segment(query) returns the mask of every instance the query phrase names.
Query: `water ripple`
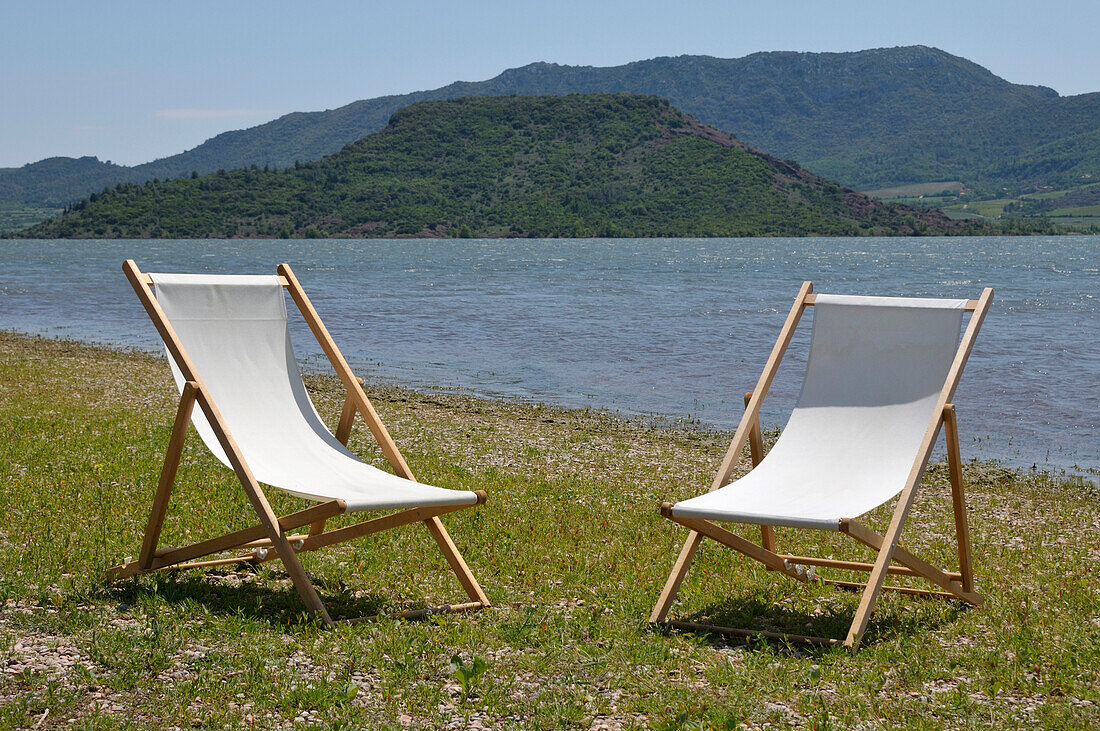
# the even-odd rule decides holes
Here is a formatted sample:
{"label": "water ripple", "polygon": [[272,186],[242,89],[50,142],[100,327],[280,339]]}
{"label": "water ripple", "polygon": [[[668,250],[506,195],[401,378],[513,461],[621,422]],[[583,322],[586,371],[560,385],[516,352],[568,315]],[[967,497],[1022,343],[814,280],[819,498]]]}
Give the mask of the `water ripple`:
{"label": "water ripple", "polygon": [[[975,297],[983,286],[995,287],[996,299],[956,397],[966,456],[1001,459],[1020,466],[1100,466],[1100,304],[1097,299],[1100,236],[1063,237],[823,239],[256,241],[0,241],[0,327],[157,350],[157,338],[119,269],[123,258],[133,257],[148,271],[271,272],[281,260],[291,263],[347,357],[363,375],[419,386],[435,385],[565,404],[692,418],[732,428],[741,416],[740,394],[753,387],[800,282],[813,279],[817,291],[845,294]],[[766,404],[764,423],[778,426],[790,409],[805,360],[809,328],[799,330]],[[305,325],[293,318],[293,336],[300,355],[312,366],[324,362]]]}

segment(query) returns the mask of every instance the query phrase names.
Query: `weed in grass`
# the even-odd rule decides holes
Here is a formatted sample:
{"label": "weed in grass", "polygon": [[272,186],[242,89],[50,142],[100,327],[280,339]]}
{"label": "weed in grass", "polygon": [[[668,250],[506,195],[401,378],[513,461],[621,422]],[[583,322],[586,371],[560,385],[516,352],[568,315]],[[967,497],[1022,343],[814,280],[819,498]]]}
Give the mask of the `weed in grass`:
{"label": "weed in grass", "polygon": [[458,682],[462,690],[463,700],[467,700],[477,689],[488,667],[487,663],[482,658],[474,656],[468,664],[460,655],[455,654],[451,659],[449,665],[454,677]]}

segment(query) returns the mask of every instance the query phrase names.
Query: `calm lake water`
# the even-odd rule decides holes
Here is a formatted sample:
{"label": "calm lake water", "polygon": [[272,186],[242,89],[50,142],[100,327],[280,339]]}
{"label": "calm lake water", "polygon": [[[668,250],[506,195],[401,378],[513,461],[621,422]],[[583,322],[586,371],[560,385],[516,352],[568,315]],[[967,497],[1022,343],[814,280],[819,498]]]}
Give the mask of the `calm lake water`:
{"label": "calm lake water", "polygon": [[[279,261],[289,262],[354,368],[364,377],[420,387],[435,386],[562,404],[693,419],[723,427],[735,426],[743,409],[742,394],[753,386],[801,282],[810,279],[819,293],[975,297],[985,285],[996,289],[994,302],[956,396],[965,457],[994,458],[1013,465],[1068,469],[1100,466],[1100,237],[1071,237],[528,240],[0,241],[0,328],[155,350],[161,347],[154,330],[120,271],[123,258],[134,257],[143,270],[272,274]],[[800,330],[764,408],[764,425],[781,426],[794,401],[808,345],[809,321]],[[299,355],[311,368],[328,366],[291,303],[292,338]]]}

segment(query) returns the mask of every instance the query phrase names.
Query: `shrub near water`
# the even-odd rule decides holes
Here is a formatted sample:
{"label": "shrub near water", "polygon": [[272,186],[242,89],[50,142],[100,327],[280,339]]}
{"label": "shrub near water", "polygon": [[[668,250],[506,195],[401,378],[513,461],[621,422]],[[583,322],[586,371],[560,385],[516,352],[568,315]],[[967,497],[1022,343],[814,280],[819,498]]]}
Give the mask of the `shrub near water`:
{"label": "shrub near water", "polygon": [[[738,726],[1087,727],[1100,724],[1100,599],[1096,585],[1100,507],[1093,483],[973,464],[966,467],[978,585],[989,601],[983,608],[883,595],[859,653],[733,641],[650,629],[644,622],[687,532],[659,517],[657,505],[705,490],[731,435],[591,412],[375,386],[370,393],[413,468],[427,482],[491,493],[487,505],[446,516],[444,522],[495,605],[486,611],[405,622],[388,619],[325,630],[302,615],[302,604],[277,562],[254,569],[160,574],[107,586],[98,578],[103,567],[137,553],[177,400],[164,361],[150,356],[4,334],[0,336],[0,474],[2,478],[0,539],[0,726],[148,727],[152,726],[321,727],[608,727],[721,728]],[[708,542],[694,564],[673,612],[675,617],[841,637],[857,604],[857,595],[784,580]],[[393,612],[462,598],[462,591],[425,530],[411,525],[303,557],[335,617]],[[250,510],[232,475],[215,461],[191,432],[163,539],[170,546],[247,526]],[[902,541],[935,563],[954,566],[953,524],[946,468],[935,464],[928,475]],[[835,535],[778,530],[782,548],[864,560],[868,555]],[[333,423],[344,397],[335,378],[310,377],[307,382],[323,416]],[[351,447],[377,464],[381,458],[359,423]],[[303,504],[273,489],[271,499],[281,513]],[[880,509],[869,522],[881,530],[889,515]]]}

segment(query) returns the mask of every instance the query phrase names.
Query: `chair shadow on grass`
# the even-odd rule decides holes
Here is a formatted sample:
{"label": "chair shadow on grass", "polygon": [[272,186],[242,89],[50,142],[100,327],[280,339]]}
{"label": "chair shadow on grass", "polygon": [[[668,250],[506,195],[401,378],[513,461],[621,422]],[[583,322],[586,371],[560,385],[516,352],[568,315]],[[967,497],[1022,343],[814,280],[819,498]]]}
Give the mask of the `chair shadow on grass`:
{"label": "chair shadow on grass", "polygon": [[[814,613],[796,610],[750,594],[731,596],[684,616],[676,617],[675,621],[755,631],[761,630],[778,633],[845,640],[853,619],[856,604],[829,602]],[[923,597],[906,597],[907,606],[881,607],[871,618],[861,644],[867,646],[895,637],[926,636],[929,631],[953,622],[970,608],[962,602]],[[748,637],[696,629],[678,629],[704,638],[715,647],[738,645],[788,647],[804,655],[820,655],[832,651],[841,645],[829,646],[777,639],[768,639],[762,636]],[[837,592],[858,597],[859,593],[836,587]]]}
{"label": "chair shadow on grass", "polygon": [[[177,572],[160,572],[104,587],[101,594],[113,601],[133,605],[140,605],[154,599],[177,605],[196,603],[215,616],[237,616],[283,628],[304,623],[321,623],[308,614],[300,595],[289,582],[289,578],[279,569],[265,569],[262,573],[253,569],[235,571]],[[319,577],[310,577],[332,619],[336,621],[377,616],[381,619],[398,615],[402,611],[430,607],[422,600],[405,601],[399,595],[364,592],[348,586],[343,581],[332,581]],[[273,570],[278,585],[268,577]]]}

